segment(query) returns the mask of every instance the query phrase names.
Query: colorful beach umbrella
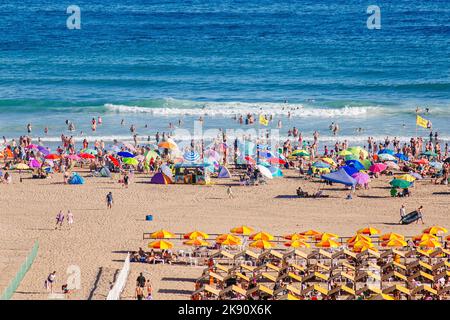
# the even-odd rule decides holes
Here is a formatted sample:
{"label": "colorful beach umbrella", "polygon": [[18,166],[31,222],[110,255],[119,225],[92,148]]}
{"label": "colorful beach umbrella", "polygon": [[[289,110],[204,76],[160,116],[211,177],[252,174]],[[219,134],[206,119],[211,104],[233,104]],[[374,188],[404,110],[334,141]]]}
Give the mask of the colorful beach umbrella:
{"label": "colorful beach umbrella", "polygon": [[440,226],[435,225],[437,226],[432,226],[423,230],[423,233],[428,234],[437,235],[435,234],[442,233],[446,233],[449,231],[445,228]]}
{"label": "colorful beach umbrella", "polygon": [[186,239],[208,239],[209,237],[210,236],[206,233],[199,231],[193,231],[189,233],[188,233],[183,236],[185,240]]}
{"label": "colorful beach umbrella", "polygon": [[219,235],[216,239],[216,243],[217,243],[225,245],[238,245],[242,243],[241,239],[233,235],[229,234],[221,234],[223,235]]}
{"label": "colorful beach umbrella", "polygon": [[405,240],[396,238],[395,238],[382,242],[381,246],[382,245],[384,247],[403,247],[407,246],[407,242]]}
{"label": "colorful beach umbrella", "polygon": [[158,146],[159,148],[172,150],[177,148],[177,146],[174,142],[170,141],[164,141],[158,144]]}
{"label": "colorful beach umbrella", "polygon": [[87,159],[95,159],[95,156],[91,154],[85,153],[80,153],[79,156],[80,158]]}
{"label": "colorful beach umbrella", "polygon": [[163,229],[152,233],[150,236],[150,238],[155,239],[166,239],[175,238],[175,235],[172,233],[166,230]]}
{"label": "colorful beach umbrella", "polygon": [[28,162],[29,167],[34,168],[39,168],[41,167],[41,163],[38,160],[34,159],[30,159],[29,164]]}
{"label": "colorful beach umbrella", "polygon": [[263,231],[256,233],[251,235],[249,238],[251,240],[263,240],[270,241],[274,239],[274,237],[273,235]]}
{"label": "colorful beach umbrella", "polygon": [[264,240],[257,240],[253,242],[248,246],[261,249],[269,249],[275,247],[275,244],[271,242]]}
{"label": "colorful beach umbrella", "polygon": [[438,240],[434,239],[429,239],[421,242],[416,246],[420,247],[433,248],[442,247],[442,245]]}
{"label": "colorful beach umbrella", "polygon": [[369,235],[375,235],[380,233],[380,230],[376,228],[368,226],[369,227],[363,228],[358,230],[357,233]]}
{"label": "colorful beach umbrella", "polygon": [[357,234],[346,241],[348,242],[346,243],[350,244],[354,244],[355,242],[362,241],[371,242],[371,238],[363,234]]}
{"label": "colorful beach umbrella", "polygon": [[438,240],[438,237],[435,235],[434,235],[427,233],[423,233],[425,234],[418,235],[413,237],[412,240],[416,242],[421,242],[432,239],[437,240]]}
{"label": "colorful beach umbrella", "polygon": [[119,159],[114,158],[112,155],[108,155],[109,160],[116,166],[118,166],[116,167],[120,166],[120,164],[118,160]]}
{"label": "colorful beach umbrella", "polygon": [[311,237],[315,237],[322,234],[321,232],[311,229],[300,233],[302,235],[308,236]]}
{"label": "colorful beach umbrella", "polygon": [[371,172],[376,173],[380,173],[386,170],[388,166],[382,163],[374,163],[369,169]]}
{"label": "colorful beach umbrella", "polygon": [[148,247],[151,248],[155,249],[159,249],[163,250],[165,249],[169,249],[173,247],[173,245],[171,242],[164,240],[159,240],[149,243]]}
{"label": "colorful beach umbrella", "polygon": [[396,233],[388,233],[379,237],[380,240],[386,241],[394,239],[399,239],[403,240],[405,237],[403,235]]}
{"label": "colorful beach umbrella", "polygon": [[393,187],[396,188],[409,188],[411,185],[411,183],[405,180],[397,179],[392,179],[389,184]]}
{"label": "colorful beach umbrella", "polygon": [[326,232],[319,235],[315,236],[315,240],[318,241],[325,241],[331,239],[336,239],[340,237],[338,235]]}
{"label": "colorful beach umbrella", "polygon": [[52,160],[56,160],[60,159],[60,156],[56,154],[49,154],[45,156],[45,159]]}
{"label": "colorful beach umbrella", "polygon": [[120,151],[122,152],[118,152],[117,155],[121,157],[128,158],[134,158],[135,156],[135,155],[129,152],[125,151]]}
{"label": "colorful beach umbrella", "polygon": [[201,246],[209,246],[210,244],[206,241],[202,239],[189,239],[191,240],[184,241],[183,244],[187,245],[200,247]]}
{"label": "colorful beach umbrella", "polygon": [[273,179],[273,176],[270,170],[267,168],[261,165],[257,165],[257,167],[259,170],[262,176],[269,179]]}
{"label": "colorful beach umbrella", "polygon": [[88,148],[80,150],[80,153],[84,153],[93,155],[97,155],[99,153],[95,150],[93,149],[89,149]]}
{"label": "colorful beach umbrella", "polygon": [[321,159],[323,162],[327,163],[332,166],[336,166],[336,165],[335,161],[331,158],[327,157],[325,157]]}
{"label": "colorful beach umbrella", "polygon": [[284,243],[284,245],[288,247],[298,248],[305,247],[303,248],[308,248],[311,246],[308,243],[300,240],[295,240],[288,242]]}
{"label": "colorful beach umbrella", "polygon": [[293,156],[302,157],[309,157],[310,155],[311,154],[307,151],[303,149],[299,149],[301,150],[294,150],[291,155]]}
{"label": "colorful beach umbrella", "polygon": [[331,165],[322,161],[317,161],[313,163],[312,166],[316,168],[330,168]]}
{"label": "colorful beach umbrella", "polygon": [[362,185],[364,185],[370,182],[370,178],[368,174],[360,172],[356,173],[351,176],[356,180],[357,184]]}
{"label": "colorful beach umbrella", "polygon": [[321,241],[316,244],[317,247],[328,248],[335,248],[340,247],[340,243],[339,243],[332,239],[328,239],[328,240]]}
{"label": "colorful beach umbrella", "polygon": [[124,164],[136,166],[140,163],[139,162],[136,158],[130,158],[126,157],[121,159]]}
{"label": "colorful beach umbrella", "polygon": [[230,230],[232,233],[244,235],[249,235],[253,233],[254,231],[254,229],[250,227],[243,225],[241,226],[240,226],[233,228]]}
{"label": "colorful beach umbrella", "polygon": [[29,170],[30,168],[31,167],[24,163],[20,163],[14,166],[16,167],[13,167],[17,170]]}
{"label": "colorful beach umbrella", "polygon": [[294,234],[289,234],[282,237],[285,239],[286,239],[294,241],[296,240],[305,241],[307,240],[307,236],[299,233],[292,233]]}
{"label": "colorful beach umbrella", "polygon": [[183,154],[183,156],[184,160],[188,162],[193,162],[197,161],[200,157],[200,156],[197,152],[193,151],[188,151]]}
{"label": "colorful beach umbrella", "polygon": [[397,176],[394,178],[396,179],[404,180],[408,182],[413,182],[417,179],[415,177],[409,174],[405,174]]}

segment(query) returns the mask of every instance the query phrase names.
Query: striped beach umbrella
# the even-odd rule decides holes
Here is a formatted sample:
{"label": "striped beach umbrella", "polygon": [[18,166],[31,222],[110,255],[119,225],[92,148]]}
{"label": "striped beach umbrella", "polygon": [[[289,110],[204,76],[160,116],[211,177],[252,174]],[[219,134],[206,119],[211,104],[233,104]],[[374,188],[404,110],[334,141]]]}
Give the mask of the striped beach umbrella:
{"label": "striped beach umbrella", "polygon": [[197,152],[193,151],[186,151],[183,156],[184,160],[188,161],[189,162],[193,162],[197,161],[200,157],[200,156]]}

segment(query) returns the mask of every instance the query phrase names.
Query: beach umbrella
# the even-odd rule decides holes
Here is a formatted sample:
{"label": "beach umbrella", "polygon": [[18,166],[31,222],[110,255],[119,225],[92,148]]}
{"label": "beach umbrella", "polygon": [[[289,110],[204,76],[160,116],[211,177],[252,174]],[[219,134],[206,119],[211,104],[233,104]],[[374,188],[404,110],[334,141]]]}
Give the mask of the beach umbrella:
{"label": "beach umbrella", "polygon": [[356,184],[356,180],[347,174],[347,173],[344,169],[340,168],[338,171],[332,172],[328,174],[322,175],[321,176],[322,179],[333,182],[343,184],[347,186],[353,186]]}
{"label": "beach umbrella", "polygon": [[386,164],[388,168],[392,169],[399,170],[400,168],[398,164],[392,161],[386,161],[385,164]]}
{"label": "beach umbrella", "polygon": [[398,239],[403,240],[405,237],[403,235],[396,233],[391,233],[393,232],[382,235],[382,236],[379,237],[380,240],[386,241],[394,239]]}
{"label": "beach umbrella", "polygon": [[405,174],[397,176],[394,178],[404,180],[410,182],[412,182],[416,180],[417,179],[413,176],[409,174]]}
{"label": "beach umbrella", "polygon": [[363,234],[356,234],[356,235],[349,239],[347,241],[348,244],[354,244],[355,242],[362,241],[371,242],[371,238]]}
{"label": "beach umbrella", "polygon": [[247,163],[248,164],[255,165],[256,163],[256,161],[250,156],[245,156],[244,159]]}
{"label": "beach umbrella", "polygon": [[347,150],[341,150],[343,151],[339,151],[338,154],[340,156],[344,156],[344,157],[349,155],[353,155],[353,153]]}
{"label": "beach umbrella", "polygon": [[324,241],[330,239],[335,239],[340,237],[338,235],[326,232],[319,235],[315,236],[315,240],[318,241]]}
{"label": "beach umbrella", "polygon": [[427,239],[429,240],[425,240],[419,243],[417,246],[420,247],[435,248],[440,247],[442,246],[440,242],[438,240],[434,239]]}
{"label": "beach umbrella", "polygon": [[71,160],[78,161],[81,159],[78,155],[74,154],[69,154],[71,155],[68,155],[65,157]]}
{"label": "beach umbrella", "polygon": [[340,168],[345,170],[347,174],[351,176],[356,173],[360,171],[359,170],[353,167],[347,166],[344,166],[340,167]]}
{"label": "beach umbrella", "polygon": [[183,236],[185,240],[186,239],[200,239],[198,238],[204,239],[208,239],[209,237],[210,236],[206,233],[199,231],[193,231],[189,233],[188,233]]}
{"label": "beach umbrella", "polygon": [[284,243],[284,245],[288,247],[298,248],[302,247],[307,248],[311,247],[309,246],[311,245],[306,242],[299,240],[295,240],[288,242]]}
{"label": "beach umbrella", "polygon": [[437,235],[435,234],[442,233],[446,233],[449,231],[445,228],[440,226],[435,225],[437,226],[432,226],[423,230],[423,233],[428,234]]}
{"label": "beach umbrella", "polygon": [[413,237],[412,240],[416,242],[420,242],[432,239],[437,240],[438,240],[438,237],[435,235],[427,233],[423,233],[425,234],[418,235]]}
{"label": "beach umbrella", "polygon": [[423,158],[422,159],[414,160],[413,163],[423,165],[428,164],[429,162],[427,159]]}
{"label": "beach umbrella", "polygon": [[29,149],[34,149],[38,150],[38,148],[39,146],[35,144],[30,144],[24,148]]}
{"label": "beach umbrella", "polygon": [[331,158],[327,157],[325,157],[321,159],[323,162],[327,163],[332,166],[336,166],[336,165],[335,161]]}
{"label": "beach umbrella", "polygon": [[221,234],[223,235],[219,235],[216,239],[216,243],[217,243],[225,245],[238,245],[242,243],[241,239],[233,235],[229,234]]}
{"label": "beach umbrella", "polygon": [[273,235],[263,231],[256,233],[251,235],[249,238],[251,240],[262,240],[271,241],[275,238],[274,237]]}
{"label": "beach umbrella", "polygon": [[321,241],[316,244],[317,247],[328,248],[336,248],[340,246],[340,244],[334,240],[332,239],[326,239],[328,240]]}
{"label": "beach umbrella", "polygon": [[41,167],[41,163],[35,159],[30,159],[29,163],[27,164],[32,168],[39,168]]}
{"label": "beach umbrella", "polygon": [[267,159],[267,162],[273,165],[282,165],[286,163],[287,162],[279,158],[274,157]]}
{"label": "beach umbrella", "polygon": [[189,162],[193,162],[197,161],[200,157],[200,156],[197,152],[193,151],[188,151],[183,154],[183,156],[184,160]]}
{"label": "beach umbrella", "polygon": [[271,171],[273,177],[282,177],[283,175],[283,174],[280,168],[274,166],[271,166],[267,168]]}
{"label": "beach umbrella", "polygon": [[437,157],[438,155],[438,154],[432,151],[427,151],[423,153],[420,154],[423,155],[424,155],[428,157]]}
{"label": "beach umbrella", "polygon": [[60,156],[56,154],[49,154],[45,156],[45,159],[52,160],[56,160],[60,159]]}
{"label": "beach umbrella", "polygon": [[161,169],[160,167],[162,173],[166,176],[172,180],[173,180],[173,175],[172,171],[168,165],[165,164],[161,166]]}
{"label": "beach umbrella", "polygon": [[309,157],[310,155],[311,154],[307,151],[303,149],[299,149],[301,150],[294,150],[291,155],[294,156],[305,157]]}
{"label": "beach umbrella", "polygon": [[166,239],[175,238],[175,235],[172,233],[166,230],[163,229],[152,233],[150,236],[150,238],[155,239]]}
{"label": "beach umbrella", "polygon": [[45,155],[49,155],[50,154],[50,150],[47,148],[43,146],[37,146],[37,148],[41,153]]}
{"label": "beach umbrella", "polygon": [[124,164],[131,165],[135,166],[138,165],[139,161],[137,159],[133,158],[130,158],[126,157],[121,159]]}
{"label": "beach umbrella", "polygon": [[95,159],[95,156],[91,154],[85,153],[80,153],[79,156],[80,157],[84,159]]}
{"label": "beach umbrella", "polygon": [[370,178],[368,174],[360,172],[356,173],[351,176],[356,180],[357,184],[362,185],[363,185],[370,182]]}
{"label": "beach umbrella", "polygon": [[345,161],[355,160],[359,160],[359,157],[357,155],[351,154],[350,155],[346,155],[344,159],[345,159]]}
{"label": "beach umbrella", "polygon": [[120,153],[119,151],[117,155],[121,157],[130,158],[134,158],[135,156],[135,155],[129,152],[125,151],[121,151]]}
{"label": "beach umbrella", "polygon": [[80,153],[84,153],[93,155],[97,155],[99,153],[96,150],[92,149],[86,149],[88,148],[80,150]]}
{"label": "beach umbrella", "polygon": [[158,144],[158,146],[159,148],[172,150],[177,148],[177,146],[174,142],[170,141],[164,141]]}
{"label": "beach umbrella", "polygon": [[369,169],[372,164],[372,162],[368,159],[362,159],[364,160],[360,160],[360,162],[364,167],[365,170],[369,170]]}
{"label": "beach umbrella", "polygon": [[108,155],[109,160],[116,166],[118,167],[120,164],[118,160],[111,155]]}
{"label": "beach umbrella", "polygon": [[421,175],[415,172],[410,172],[409,174],[414,177],[418,180],[422,180],[423,178]]}
{"label": "beach umbrella", "polygon": [[27,170],[31,168],[27,165],[28,164],[23,163],[21,163],[17,164],[14,168],[17,170]]}
{"label": "beach umbrella", "polygon": [[257,165],[257,167],[259,170],[262,176],[263,176],[269,179],[273,179],[273,177],[271,171],[267,168],[261,165]]}
{"label": "beach umbrella", "polygon": [[132,144],[127,142],[123,142],[122,145],[126,148],[132,151],[133,152],[137,151],[136,150],[136,149]]}
{"label": "beach umbrella", "polygon": [[375,248],[374,244],[372,242],[368,242],[363,240],[361,240],[356,242],[352,244],[353,250],[352,248],[353,252],[362,252],[366,250]]}
{"label": "beach umbrella", "polygon": [[285,239],[286,239],[294,241],[296,240],[305,241],[307,240],[307,236],[297,233],[292,233],[294,234],[289,234],[282,237]]}
{"label": "beach umbrella", "polygon": [[393,150],[389,149],[382,149],[378,151],[378,155],[383,154],[387,154],[394,155],[395,152]]}
{"label": "beach umbrella", "polygon": [[378,155],[378,159],[382,160],[383,161],[394,161],[398,160],[394,156],[390,154],[384,153],[385,154],[380,154]]}
{"label": "beach umbrella", "polygon": [[374,163],[369,169],[371,172],[376,173],[380,173],[386,170],[388,166],[382,163]]}
{"label": "beach umbrella", "polygon": [[271,242],[264,240],[258,240],[251,242],[249,246],[252,247],[262,249],[269,249],[275,247],[275,244]]}
{"label": "beach umbrella", "polygon": [[405,240],[396,238],[395,238],[382,242],[381,246],[382,245],[384,247],[403,247],[407,246],[407,242]]}
{"label": "beach umbrella", "polygon": [[315,237],[322,234],[321,232],[311,229],[300,233],[302,235],[311,237]]}
{"label": "beach umbrella", "polygon": [[430,162],[429,165],[434,168],[438,170],[442,170],[443,166],[443,163],[434,161],[432,162]]}
{"label": "beach umbrella", "polygon": [[359,157],[361,153],[365,159],[366,158],[368,157],[368,152],[363,148],[359,146],[355,146],[357,147],[351,147],[347,148],[347,152],[348,151],[355,155]]}
{"label": "beach umbrella", "polygon": [[405,180],[397,179],[392,179],[389,184],[393,187],[396,188],[403,188],[401,189],[409,188],[411,185],[411,183]]}
{"label": "beach umbrella", "polygon": [[153,158],[155,161],[159,156],[159,155],[156,151],[152,150],[147,150],[144,154],[145,159],[148,163]]}
{"label": "beach umbrella", "polygon": [[358,230],[357,233],[369,235],[375,235],[380,233],[380,230],[376,228],[368,226],[369,227],[363,228]]}
{"label": "beach umbrella", "polygon": [[408,161],[408,157],[405,155],[401,153],[398,153],[394,155],[396,157],[400,160],[404,161]]}
{"label": "beach umbrella", "polygon": [[151,248],[156,249],[160,249],[164,250],[165,249],[169,249],[173,247],[173,245],[171,242],[164,240],[159,240],[149,243],[148,247]]}
{"label": "beach umbrella", "polygon": [[209,246],[209,243],[206,241],[202,239],[189,239],[191,240],[184,241],[183,244],[187,245],[200,247],[201,246]]}
{"label": "beach umbrella", "polygon": [[312,166],[316,168],[330,168],[330,164],[320,161],[317,161],[313,163]]}
{"label": "beach umbrella", "polygon": [[254,229],[250,227],[243,225],[231,229],[230,231],[233,233],[237,234],[248,235],[252,234],[254,231]]}

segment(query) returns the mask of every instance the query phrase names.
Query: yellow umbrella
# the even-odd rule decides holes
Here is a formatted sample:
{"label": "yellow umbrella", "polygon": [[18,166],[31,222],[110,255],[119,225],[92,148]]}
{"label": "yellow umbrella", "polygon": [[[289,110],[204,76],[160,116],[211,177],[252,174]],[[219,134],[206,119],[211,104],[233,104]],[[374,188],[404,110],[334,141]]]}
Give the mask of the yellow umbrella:
{"label": "yellow umbrella", "polygon": [[216,242],[225,245],[237,245],[241,243],[241,239],[233,235],[229,234],[222,234],[216,238]]}
{"label": "yellow umbrella", "polygon": [[380,230],[373,227],[369,227],[371,226],[364,228],[357,231],[357,233],[360,233],[370,235],[375,235],[380,233]]}
{"label": "yellow umbrella", "polygon": [[295,241],[287,242],[284,245],[288,247],[298,248],[301,247],[309,248],[310,246],[311,245],[303,241],[297,240],[293,240]]}
{"label": "yellow umbrella", "polygon": [[150,238],[155,239],[164,239],[175,238],[175,235],[172,233],[166,230],[160,230],[155,232],[150,235]]}
{"label": "yellow umbrella", "polygon": [[254,229],[250,227],[243,225],[244,226],[239,226],[234,228],[230,230],[232,233],[246,235],[250,235],[253,231],[254,233]]}
{"label": "yellow umbrella", "polygon": [[314,230],[310,229],[312,230],[308,230],[300,233],[301,235],[310,236],[314,236],[314,237],[322,234],[321,232]]}
{"label": "yellow umbrella", "polygon": [[164,240],[159,240],[149,243],[148,247],[150,248],[157,249],[169,249],[173,247],[173,245],[171,242]]}
{"label": "yellow umbrella", "polygon": [[442,246],[440,242],[434,239],[427,239],[429,240],[425,240],[419,243],[418,246],[419,247],[435,248],[440,247]]}
{"label": "yellow umbrella", "polygon": [[337,242],[331,239],[329,239],[320,242],[316,244],[317,247],[330,248],[336,248],[340,246],[341,245]]}
{"label": "yellow umbrella", "polygon": [[326,233],[320,234],[322,235],[318,235],[314,238],[318,241],[324,241],[330,239],[334,239],[339,238],[339,236],[335,234],[324,232]]}
{"label": "yellow umbrella", "polygon": [[371,238],[365,235],[361,234],[358,234],[349,239],[347,241],[348,244],[353,244],[359,241],[367,241],[365,242],[371,243]]}
{"label": "yellow umbrella", "polygon": [[337,153],[339,154],[337,155],[342,156],[353,155],[353,153],[347,150],[343,150]]}
{"label": "yellow umbrella", "polygon": [[383,242],[382,245],[382,246],[387,247],[403,247],[407,246],[407,242],[405,240],[401,239],[394,238]]}
{"label": "yellow umbrella", "polygon": [[204,239],[208,239],[209,237],[210,236],[206,233],[199,231],[195,231],[188,233],[184,235],[184,239],[200,239],[198,238]]}
{"label": "yellow umbrella", "polygon": [[360,240],[360,241],[355,242],[353,246],[353,251],[356,252],[362,252],[369,249],[376,249],[373,243],[368,242]]}
{"label": "yellow umbrella", "polygon": [[405,174],[397,176],[394,178],[404,180],[410,182],[412,182],[416,180],[417,179],[413,176],[409,174]]}
{"label": "yellow umbrella", "polygon": [[289,234],[284,236],[285,239],[292,240],[292,241],[297,240],[307,240],[307,236],[297,233],[292,233],[294,234]]}
{"label": "yellow umbrella", "polygon": [[428,228],[422,231],[424,232],[422,233],[435,235],[438,233],[446,233],[449,231],[445,228],[440,226],[432,226]]}
{"label": "yellow umbrella", "polygon": [[16,165],[15,168],[17,170],[27,170],[31,168],[27,165],[28,164],[21,163],[20,163]]}
{"label": "yellow umbrella", "polygon": [[403,235],[395,233],[388,233],[383,235],[378,239],[383,240],[399,239],[403,240],[405,237]]}
{"label": "yellow umbrella", "polygon": [[263,231],[254,234],[249,237],[250,240],[263,240],[270,241],[274,239],[274,236],[270,234]]}
{"label": "yellow umbrella", "polygon": [[269,249],[275,247],[275,244],[265,240],[258,240],[253,242],[248,246],[262,249]]}
{"label": "yellow umbrella", "polygon": [[194,246],[209,246],[209,243],[207,241],[200,239],[192,239],[182,242],[187,245]]}
{"label": "yellow umbrella", "polygon": [[329,164],[333,166],[336,166],[336,164],[334,160],[328,157],[324,157],[323,159],[322,157],[322,161]]}
{"label": "yellow umbrella", "polygon": [[433,240],[438,240],[438,237],[434,235],[426,233],[423,233],[425,234],[414,236],[413,239],[412,237],[413,241],[418,241],[420,242],[432,239]]}

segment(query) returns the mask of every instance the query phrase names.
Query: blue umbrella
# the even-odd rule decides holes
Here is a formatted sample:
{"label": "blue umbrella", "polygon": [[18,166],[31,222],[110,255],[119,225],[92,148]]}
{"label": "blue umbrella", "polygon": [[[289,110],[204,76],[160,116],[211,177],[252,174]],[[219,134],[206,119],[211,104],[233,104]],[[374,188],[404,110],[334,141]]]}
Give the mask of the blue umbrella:
{"label": "blue umbrella", "polygon": [[199,159],[200,157],[200,156],[197,152],[193,151],[189,151],[184,153],[183,157],[186,161],[193,162]]}
{"label": "blue umbrella", "polygon": [[129,158],[133,158],[135,157],[132,153],[123,151],[121,152],[120,153],[119,151],[118,156]]}
{"label": "blue umbrella", "polygon": [[405,155],[401,153],[398,153],[393,156],[397,157],[399,160],[408,161],[408,157]]}
{"label": "blue umbrella", "polygon": [[365,167],[360,161],[356,160],[347,160],[346,163],[348,166],[356,168],[358,171],[366,169],[365,168]]}
{"label": "blue umbrella", "polygon": [[348,175],[351,176],[356,173],[360,171],[359,170],[353,167],[347,166],[342,166],[341,168],[345,170]]}
{"label": "blue umbrella", "polygon": [[393,150],[389,149],[383,149],[379,151],[378,154],[387,154],[394,155],[395,152]]}
{"label": "blue umbrella", "polygon": [[438,170],[442,170],[443,166],[443,163],[434,161],[432,162],[431,162],[428,164],[432,167],[433,167]]}
{"label": "blue umbrella", "polygon": [[397,159],[392,155],[387,153],[383,153],[378,155],[378,158],[383,161],[397,161]]}
{"label": "blue umbrella", "polygon": [[321,176],[322,179],[333,182],[343,184],[347,186],[353,186],[357,183],[355,179],[347,174],[347,172],[343,169],[341,168],[337,171],[333,172]]}
{"label": "blue umbrella", "polygon": [[312,166],[316,168],[328,168],[332,167],[330,165],[326,163],[321,161],[316,161],[318,162],[314,162]]}

